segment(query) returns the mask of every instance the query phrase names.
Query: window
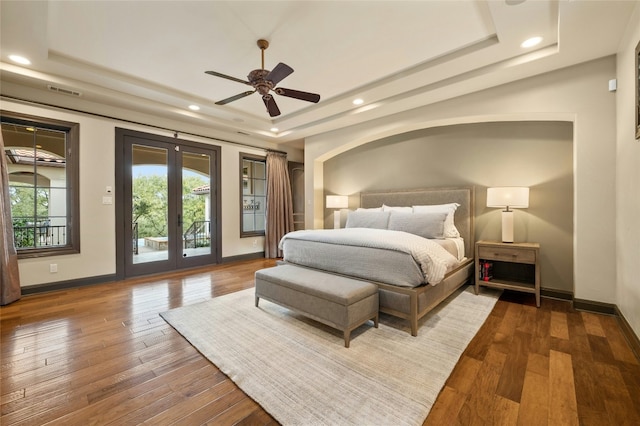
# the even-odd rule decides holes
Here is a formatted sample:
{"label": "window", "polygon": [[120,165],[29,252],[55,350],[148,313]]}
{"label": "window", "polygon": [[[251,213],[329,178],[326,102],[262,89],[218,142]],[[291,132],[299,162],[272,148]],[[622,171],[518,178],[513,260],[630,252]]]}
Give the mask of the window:
{"label": "window", "polygon": [[1,111],[1,129],[8,168],[9,188],[15,243],[19,258],[36,257],[75,253],[79,253],[79,218],[78,169],[77,156],[79,140],[79,124]]}
{"label": "window", "polygon": [[264,235],[265,227],[266,195],[266,159],[263,157],[241,153],[240,156],[240,185],[241,191],[240,202],[241,216],[240,220],[241,224],[241,237]]}

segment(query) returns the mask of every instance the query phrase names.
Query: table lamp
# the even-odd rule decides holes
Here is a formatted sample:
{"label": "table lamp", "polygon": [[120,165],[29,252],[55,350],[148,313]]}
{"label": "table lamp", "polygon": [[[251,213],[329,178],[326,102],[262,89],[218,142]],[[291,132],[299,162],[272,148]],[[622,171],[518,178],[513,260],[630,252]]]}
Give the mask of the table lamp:
{"label": "table lamp", "polygon": [[509,208],[528,208],[529,204],[529,187],[493,187],[487,189],[487,207],[502,208],[506,208],[502,212],[502,242],[511,243],[514,241],[513,234],[513,211]]}
{"label": "table lamp", "polygon": [[340,195],[327,195],[326,198],[326,208],[331,209],[336,209],[334,212],[334,228],[339,230],[341,223],[341,218],[339,209],[348,208],[348,196]]}

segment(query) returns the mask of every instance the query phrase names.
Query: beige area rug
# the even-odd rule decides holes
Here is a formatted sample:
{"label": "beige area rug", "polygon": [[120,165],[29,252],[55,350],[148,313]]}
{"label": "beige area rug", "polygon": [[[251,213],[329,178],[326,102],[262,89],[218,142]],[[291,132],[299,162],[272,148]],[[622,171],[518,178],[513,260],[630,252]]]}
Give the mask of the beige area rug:
{"label": "beige area rug", "polygon": [[164,319],[279,422],[286,425],[419,425],[424,421],[444,384],[465,348],[493,309],[500,293],[486,289],[477,297],[470,286],[464,287],[421,320],[418,336],[412,337],[405,322],[386,315],[381,316],[379,329],[375,329],[372,322],[362,326],[352,333],[351,348],[345,348],[342,333],[303,317],[268,301],[261,299],[259,308],[254,307],[254,289],[248,289],[201,303],[175,309],[161,314]]}

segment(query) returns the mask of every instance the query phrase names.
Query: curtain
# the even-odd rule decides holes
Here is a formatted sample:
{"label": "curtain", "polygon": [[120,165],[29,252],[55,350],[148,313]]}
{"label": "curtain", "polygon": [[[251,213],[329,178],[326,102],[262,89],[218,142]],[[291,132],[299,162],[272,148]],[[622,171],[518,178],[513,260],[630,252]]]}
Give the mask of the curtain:
{"label": "curtain", "polygon": [[266,224],[265,229],[265,258],[275,258],[282,257],[282,253],[278,246],[280,239],[287,233],[294,229],[293,220],[293,206],[289,174],[286,153],[268,151],[266,160],[267,176]]}
{"label": "curtain", "polygon": [[2,230],[2,234],[0,238],[0,305],[6,305],[20,299],[21,295],[17,255],[16,249],[14,243],[13,223],[12,223],[9,193],[7,164],[4,143],[1,133],[0,134],[0,227]]}

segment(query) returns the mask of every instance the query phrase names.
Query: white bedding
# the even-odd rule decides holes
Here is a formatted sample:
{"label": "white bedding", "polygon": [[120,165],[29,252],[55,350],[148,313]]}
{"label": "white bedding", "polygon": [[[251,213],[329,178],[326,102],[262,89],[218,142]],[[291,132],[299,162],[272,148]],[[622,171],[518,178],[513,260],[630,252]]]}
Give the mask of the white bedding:
{"label": "white bedding", "polygon": [[[365,228],[347,228],[343,229],[310,230],[296,231],[286,234],[280,242],[280,248],[283,249],[288,239],[318,242],[337,245],[364,247],[394,251],[409,254],[419,266],[424,276],[424,282],[434,285],[440,282],[444,277],[446,273],[456,267],[459,263],[458,259],[439,244],[431,240],[401,231],[386,230]],[[375,277],[376,271],[372,269],[372,273]],[[371,268],[376,268],[374,263]]]}
{"label": "white bedding", "polygon": [[452,238],[438,239],[431,240],[442,246],[450,253],[456,257],[460,261],[465,260],[465,252],[464,239],[460,237],[456,238]]}

